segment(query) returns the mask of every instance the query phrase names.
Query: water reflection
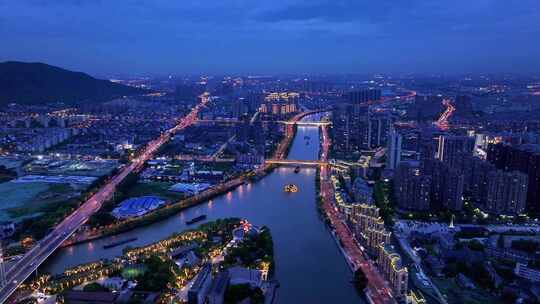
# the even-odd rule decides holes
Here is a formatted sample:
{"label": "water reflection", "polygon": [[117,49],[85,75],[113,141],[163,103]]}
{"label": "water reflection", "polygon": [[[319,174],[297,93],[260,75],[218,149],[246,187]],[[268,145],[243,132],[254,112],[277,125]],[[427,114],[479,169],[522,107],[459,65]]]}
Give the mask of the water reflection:
{"label": "water reflection", "polygon": [[[103,245],[112,242],[112,237],[59,250],[42,268],[46,271],[53,273],[61,272],[67,267],[104,258],[110,258],[120,255],[124,246],[140,246],[151,243],[188,228],[184,221],[205,213],[209,220],[226,217],[238,217],[245,218],[256,225],[267,225],[273,234],[276,264],[276,277],[281,283],[275,303],[362,303],[362,300],[350,283],[351,273],[330,234],[320,219],[315,206],[315,167],[302,167],[298,174],[294,174],[294,167],[280,167],[263,179],[253,184],[248,184],[206,203],[183,211],[163,221],[122,234],[116,238],[120,240],[137,236],[137,240],[128,244],[103,250]],[[317,160],[319,151],[316,141],[318,137],[318,129],[313,127],[301,127],[298,131],[290,152],[290,159]],[[299,192],[289,194],[282,192],[285,183],[293,183],[299,186]],[[304,136],[310,136],[312,143],[306,146]]]}
{"label": "water reflection", "polygon": [[244,185],[240,185],[238,188],[238,192],[237,190],[238,196],[240,198],[242,198],[244,190]]}

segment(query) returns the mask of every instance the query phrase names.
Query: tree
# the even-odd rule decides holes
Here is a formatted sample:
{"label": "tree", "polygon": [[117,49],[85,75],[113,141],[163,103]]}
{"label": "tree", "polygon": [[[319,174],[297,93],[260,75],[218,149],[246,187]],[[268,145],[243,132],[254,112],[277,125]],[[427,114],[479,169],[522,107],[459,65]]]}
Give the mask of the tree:
{"label": "tree", "polygon": [[94,227],[96,227],[108,225],[114,223],[116,219],[108,212],[102,211],[98,212],[92,216],[88,222],[89,226]]}
{"label": "tree", "polygon": [[91,283],[90,283],[84,286],[83,291],[88,292],[108,292],[109,290],[109,289],[95,282]]}
{"label": "tree", "polygon": [[138,280],[138,284],[136,288],[138,290],[144,291],[159,292],[163,291],[166,287],[168,283],[174,282],[175,277],[173,273],[172,274],[172,269],[176,267],[176,264],[169,260],[163,261],[158,255],[153,255],[144,261],[144,263],[147,268],[143,276]]}

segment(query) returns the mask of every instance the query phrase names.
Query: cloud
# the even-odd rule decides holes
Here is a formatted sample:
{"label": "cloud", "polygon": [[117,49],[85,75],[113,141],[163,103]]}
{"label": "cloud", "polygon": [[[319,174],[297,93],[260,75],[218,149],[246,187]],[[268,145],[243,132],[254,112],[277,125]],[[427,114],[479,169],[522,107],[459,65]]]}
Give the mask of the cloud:
{"label": "cloud", "polygon": [[491,26],[506,26],[510,29],[521,27],[539,27],[540,9],[540,1],[532,0],[512,0],[508,1],[484,0],[427,1],[423,0],[397,1],[336,0],[314,0],[310,1],[296,1],[284,6],[262,11],[257,16],[260,21],[271,23],[292,22],[290,21],[312,23],[316,21],[322,24],[334,24],[343,23],[359,25],[359,31],[367,24],[377,28],[388,34],[403,34],[416,35],[444,33],[450,34],[458,32],[463,33],[478,30],[484,31]]}
{"label": "cloud", "polygon": [[335,66],[335,70],[371,67],[374,71],[400,67],[411,69],[438,69],[456,62],[479,62],[479,57],[486,62],[501,65],[514,57],[531,63],[531,69],[540,67],[539,59],[532,55],[540,51],[540,42],[533,38],[540,34],[540,0],[459,0],[449,1],[415,0],[374,1],[360,0],[276,0],[270,1],[236,0],[205,1],[195,0],[0,0],[0,33],[3,43],[0,58],[10,59],[25,58],[63,63],[67,53],[75,64],[84,65],[84,60],[75,59],[91,57],[95,60],[110,60],[110,69],[129,69],[130,61],[147,67],[190,66],[230,67],[237,65],[265,67],[269,69],[291,69],[301,66]]}

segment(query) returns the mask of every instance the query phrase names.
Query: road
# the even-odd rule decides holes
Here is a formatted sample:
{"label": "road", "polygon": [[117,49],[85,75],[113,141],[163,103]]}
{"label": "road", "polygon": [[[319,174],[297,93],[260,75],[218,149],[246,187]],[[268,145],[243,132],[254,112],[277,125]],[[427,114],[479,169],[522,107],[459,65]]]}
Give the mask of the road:
{"label": "road", "polygon": [[446,108],[439,118],[435,123],[435,124],[438,128],[442,130],[446,130],[449,128],[449,124],[448,120],[455,110],[455,108],[452,104],[450,100],[446,99],[444,99],[442,103]]}
{"label": "road", "polygon": [[[19,285],[31,275],[53,252],[85,223],[93,214],[99,210],[104,202],[111,197],[118,185],[131,173],[140,169],[149,158],[153,157],[154,153],[177,132],[189,126],[197,121],[197,115],[199,111],[208,101],[209,97],[204,95],[201,102],[196,106],[192,110],[189,114],[180,120],[176,126],[164,132],[157,138],[149,142],[140,155],[133,159],[131,163],[120,170],[118,174],[114,176],[101,188],[77,209],[58,224],[53,229],[50,233],[41,240],[30,250],[26,253],[6,272],[7,284],[0,289],[0,303],[6,302],[15,291]],[[287,149],[293,137],[294,125],[288,125],[285,138],[280,143],[274,155],[274,158],[283,158],[286,154]],[[321,111],[301,112],[290,120],[297,121],[307,115],[313,114]],[[230,183],[240,182],[238,181],[232,181]],[[226,184],[222,187],[230,186]]]}
{"label": "road", "polygon": [[[226,149],[229,144],[233,142],[236,138],[236,135],[234,134],[222,145],[220,147],[212,156],[213,161],[214,160],[217,160],[220,154]],[[254,124],[258,117],[260,112],[258,111],[256,111],[252,117],[250,119],[249,124],[252,125]]]}
{"label": "road", "polygon": [[23,281],[27,279],[55,250],[89,219],[91,215],[98,211],[106,200],[112,196],[116,187],[131,173],[140,169],[149,158],[153,157],[154,153],[177,132],[189,126],[196,121],[197,115],[201,107],[207,103],[209,98],[208,95],[202,95],[202,99],[200,103],[195,106],[188,115],[178,121],[176,126],[164,132],[156,139],[149,142],[139,156],[132,160],[130,164],[121,169],[119,173],[111,178],[106,184],[71,214],[53,228],[51,232],[41,240],[19,260],[6,272],[7,284],[0,289],[0,303],[4,303]]}
{"label": "road", "polygon": [[270,159],[266,159],[265,162],[267,164],[278,164],[287,165],[310,166],[327,165],[327,163],[320,161],[310,161],[300,160]]}
{"label": "road", "polygon": [[[355,269],[361,268],[369,280],[367,288],[374,303],[381,304],[397,303],[393,297],[387,283],[376,268],[369,259],[365,258],[363,253],[355,239],[352,233],[347,226],[341,219],[340,215],[332,201],[334,196],[333,186],[330,180],[330,170],[328,166],[320,166],[320,191],[323,201],[323,209],[330,220],[330,224],[335,230],[337,236],[341,241],[342,247],[346,254],[349,261]],[[323,162],[328,162],[328,155],[330,144],[330,139],[328,133],[327,126],[322,126],[322,148],[320,160]]]}
{"label": "road", "polygon": [[283,123],[289,125],[291,124],[301,126],[318,126],[328,125],[332,124],[329,122],[319,122],[301,121],[277,121],[275,122]]}

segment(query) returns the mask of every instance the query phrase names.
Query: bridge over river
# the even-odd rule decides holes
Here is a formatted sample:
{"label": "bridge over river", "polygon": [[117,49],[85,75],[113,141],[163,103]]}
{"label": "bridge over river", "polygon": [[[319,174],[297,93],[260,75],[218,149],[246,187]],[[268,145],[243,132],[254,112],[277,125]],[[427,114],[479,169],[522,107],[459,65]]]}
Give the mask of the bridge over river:
{"label": "bridge over river", "polygon": [[[301,303],[366,303],[351,284],[352,274],[329,230],[319,216],[316,206],[315,166],[305,166],[295,175],[293,167],[283,165],[276,169],[258,182],[242,185],[224,195],[212,199],[205,203],[186,209],[175,215],[162,221],[118,235],[60,249],[51,257],[41,270],[56,274],[69,267],[105,258],[110,259],[122,254],[123,247],[128,246],[134,247],[146,245],[192,227],[187,225],[185,221],[201,215],[207,215],[207,221],[228,217],[245,218],[255,225],[266,226],[271,230],[274,243],[274,257],[276,262],[275,277],[281,284],[276,293],[274,304]],[[322,128],[307,126],[303,127],[299,126],[288,155],[289,160],[301,160],[318,162],[320,153],[320,146],[314,142],[322,137],[319,133]],[[104,250],[103,245],[135,237],[138,239],[128,244]],[[291,183],[297,185],[300,190],[296,193],[284,193],[283,186]],[[312,144],[306,146],[304,137],[311,137]]]}

